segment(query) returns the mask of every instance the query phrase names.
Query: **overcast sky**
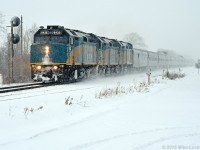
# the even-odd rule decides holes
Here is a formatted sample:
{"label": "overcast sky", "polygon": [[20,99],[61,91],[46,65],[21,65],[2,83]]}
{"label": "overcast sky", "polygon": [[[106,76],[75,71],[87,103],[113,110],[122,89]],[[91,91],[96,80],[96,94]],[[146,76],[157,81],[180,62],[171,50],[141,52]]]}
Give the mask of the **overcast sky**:
{"label": "overcast sky", "polygon": [[6,25],[9,25],[10,17],[23,15],[24,19],[24,27],[30,27],[34,22],[39,26],[45,26],[50,24],[55,25],[62,25],[67,28],[78,29],[87,32],[91,32],[100,35],[121,40],[125,35],[132,32],[136,32],[144,38],[145,42],[148,46],[148,50],[155,51],[160,48],[169,49],[173,50],[180,54],[190,56],[196,59],[200,57],[200,0],[0,0],[0,11],[5,15]]}

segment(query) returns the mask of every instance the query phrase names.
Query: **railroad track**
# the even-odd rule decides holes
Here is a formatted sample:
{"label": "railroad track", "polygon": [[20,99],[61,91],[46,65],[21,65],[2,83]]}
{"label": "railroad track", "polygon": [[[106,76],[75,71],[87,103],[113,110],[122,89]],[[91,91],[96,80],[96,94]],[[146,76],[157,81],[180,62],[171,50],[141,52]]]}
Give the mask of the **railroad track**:
{"label": "railroad track", "polygon": [[12,86],[4,87],[0,88],[0,93],[5,93],[19,91],[32,89],[45,87],[49,86],[58,85],[58,83],[44,83],[46,84],[42,83],[32,83],[30,84],[20,85],[16,86]]}

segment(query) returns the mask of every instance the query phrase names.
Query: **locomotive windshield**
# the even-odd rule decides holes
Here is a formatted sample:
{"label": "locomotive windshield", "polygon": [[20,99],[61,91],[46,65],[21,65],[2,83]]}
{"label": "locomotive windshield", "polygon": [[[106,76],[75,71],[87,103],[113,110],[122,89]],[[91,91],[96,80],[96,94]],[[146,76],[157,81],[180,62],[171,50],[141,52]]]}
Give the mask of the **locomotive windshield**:
{"label": "locomotive windshield", "polygon": [[65,44],[69,43],[69,40],[66,34],[59,30],[41,30],[35,35],[34,42],[35,43],[39,44],[46,43],[65,43]]}

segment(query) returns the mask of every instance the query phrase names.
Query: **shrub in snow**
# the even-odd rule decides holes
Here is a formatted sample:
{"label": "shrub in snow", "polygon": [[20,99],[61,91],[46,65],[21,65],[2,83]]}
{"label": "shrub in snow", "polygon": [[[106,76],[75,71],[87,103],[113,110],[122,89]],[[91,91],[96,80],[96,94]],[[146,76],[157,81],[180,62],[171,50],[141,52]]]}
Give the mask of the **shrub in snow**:
{"label": "shrub in snow", "polygon": [[74,99],[69,96],[68,98],[65,98],[65,105],[71,105],[73,100]]}
{"label": "shrub in snow", "polygon": [[86,106],[87,101],[85,100],[83,100],[83,96],[82,94],[80,98],[77,102],[77,104],[83,107],[87,107]]}
{"label": "shrub in snow", "polygon": [[77,104],[83,107],[87,107],[87,101],[78,101]]}
{"label": "shrub in snow", "polygon": [[43,106],[40,106],[37,110],[43,109]]}
{"label": "shrub in snow", "polygon": [[137,92],[147,92],[148,90],[148,86],[147,82],[144,81],[142,82],[137,86],[135,87],[137,88],[135,88]]}
{"label": "shrub in snow", "polygon": [[24,107],[24,114],[27,119],[27,116],[29,112],[29,110],[27,106],[25,109]]}
{"label": "shrub in snow", "polygon": [[69,95],[66,99],[65,97],[65,105],[71,105],[74,104],[72,105],[76,104],[83,107],[87,107],[87,102],[88,98],[87,100],[83,99],[83,95],[81,95],[80,99],[76,98],[77,99],[71,98]]}
{"label": "shrub in snow", "polygon": [[32,108],[31,107],[30,112],[33,112],[34,110],[34,108]]}
{"label": "shrub in snow", "polygon": [[25,107],[24,110],[24,114],[27,119],[28,114],[31,112],[32,113],[37,111],[44,108],[42,107],[44,106],[41,106],[35,109],[31,107],[32,108]]}
{"label": "shrub in snow", "polygon": [[178,78],[182,78],[185,77],[185,74],[180,72],[179,73],[173,72],[170,73],[168,70],[164,75],[164,77],[170,79],[170,80],[174,80]]}
{"label": "shrub in snow", "polygon": [[[138,84],[134,85],[130,85],[126,87],[125,86],[121,86],[119,82],[116,87],[110,88],[112,87],[107,88],[103,88],[103,89],[95,93],[95,98],[102,99],[100,98],[105,98],[119,95],[124,94],[132,93],[137,92],[139,92],[144,93],[149,92],[149,86],[146,81],[143,81]],[[158,83],[160,82],[156,79],[152,79],[151,82],[152,84]]]}

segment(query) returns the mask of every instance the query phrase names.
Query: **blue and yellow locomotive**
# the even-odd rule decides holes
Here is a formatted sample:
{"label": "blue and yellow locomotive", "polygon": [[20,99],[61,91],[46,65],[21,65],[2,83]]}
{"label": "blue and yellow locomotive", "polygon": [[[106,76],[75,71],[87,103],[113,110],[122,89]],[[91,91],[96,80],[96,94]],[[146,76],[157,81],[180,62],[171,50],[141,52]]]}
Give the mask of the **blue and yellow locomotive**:
{"label": "blue and yellow locomotive", "polygon": [[63,82],[71,80],[81,79],[86,77],[93,73],[108,74],[124,71],[130,70],[133,66],[133,49],[132,44],[97,36],[91,33],[86,33],[81,31],[69,29],[65,28],[61,26],[47,26],[47,28],[42,27],[35,33],[34,38],[34,42],[31,46],[31,57],[30,59],[31,63],[32,79],[36,81],[56,81]]}
{"label": "blue and yellow locomotive", "polygon": [[101,74],[105,75],[130,72],[133,70],[150,69],[159,68],[163,68],[187,65],[186,61],[183,57],[177,56],[172,56],[165,53],[152,52],[144,50],[138,49],[133,48],[133,45],[125,42],[98,36],[91,33],[87,33],[77,30],[68,29],[61,26],[47,26],[47,28],[41,27],[34,35],[34,42],[31,46],[31,53],[30,57],[32,79],[36,81],[40,81],[44,82],[48,81],[63,82],[76,80],[86,78],[92,74]]}

